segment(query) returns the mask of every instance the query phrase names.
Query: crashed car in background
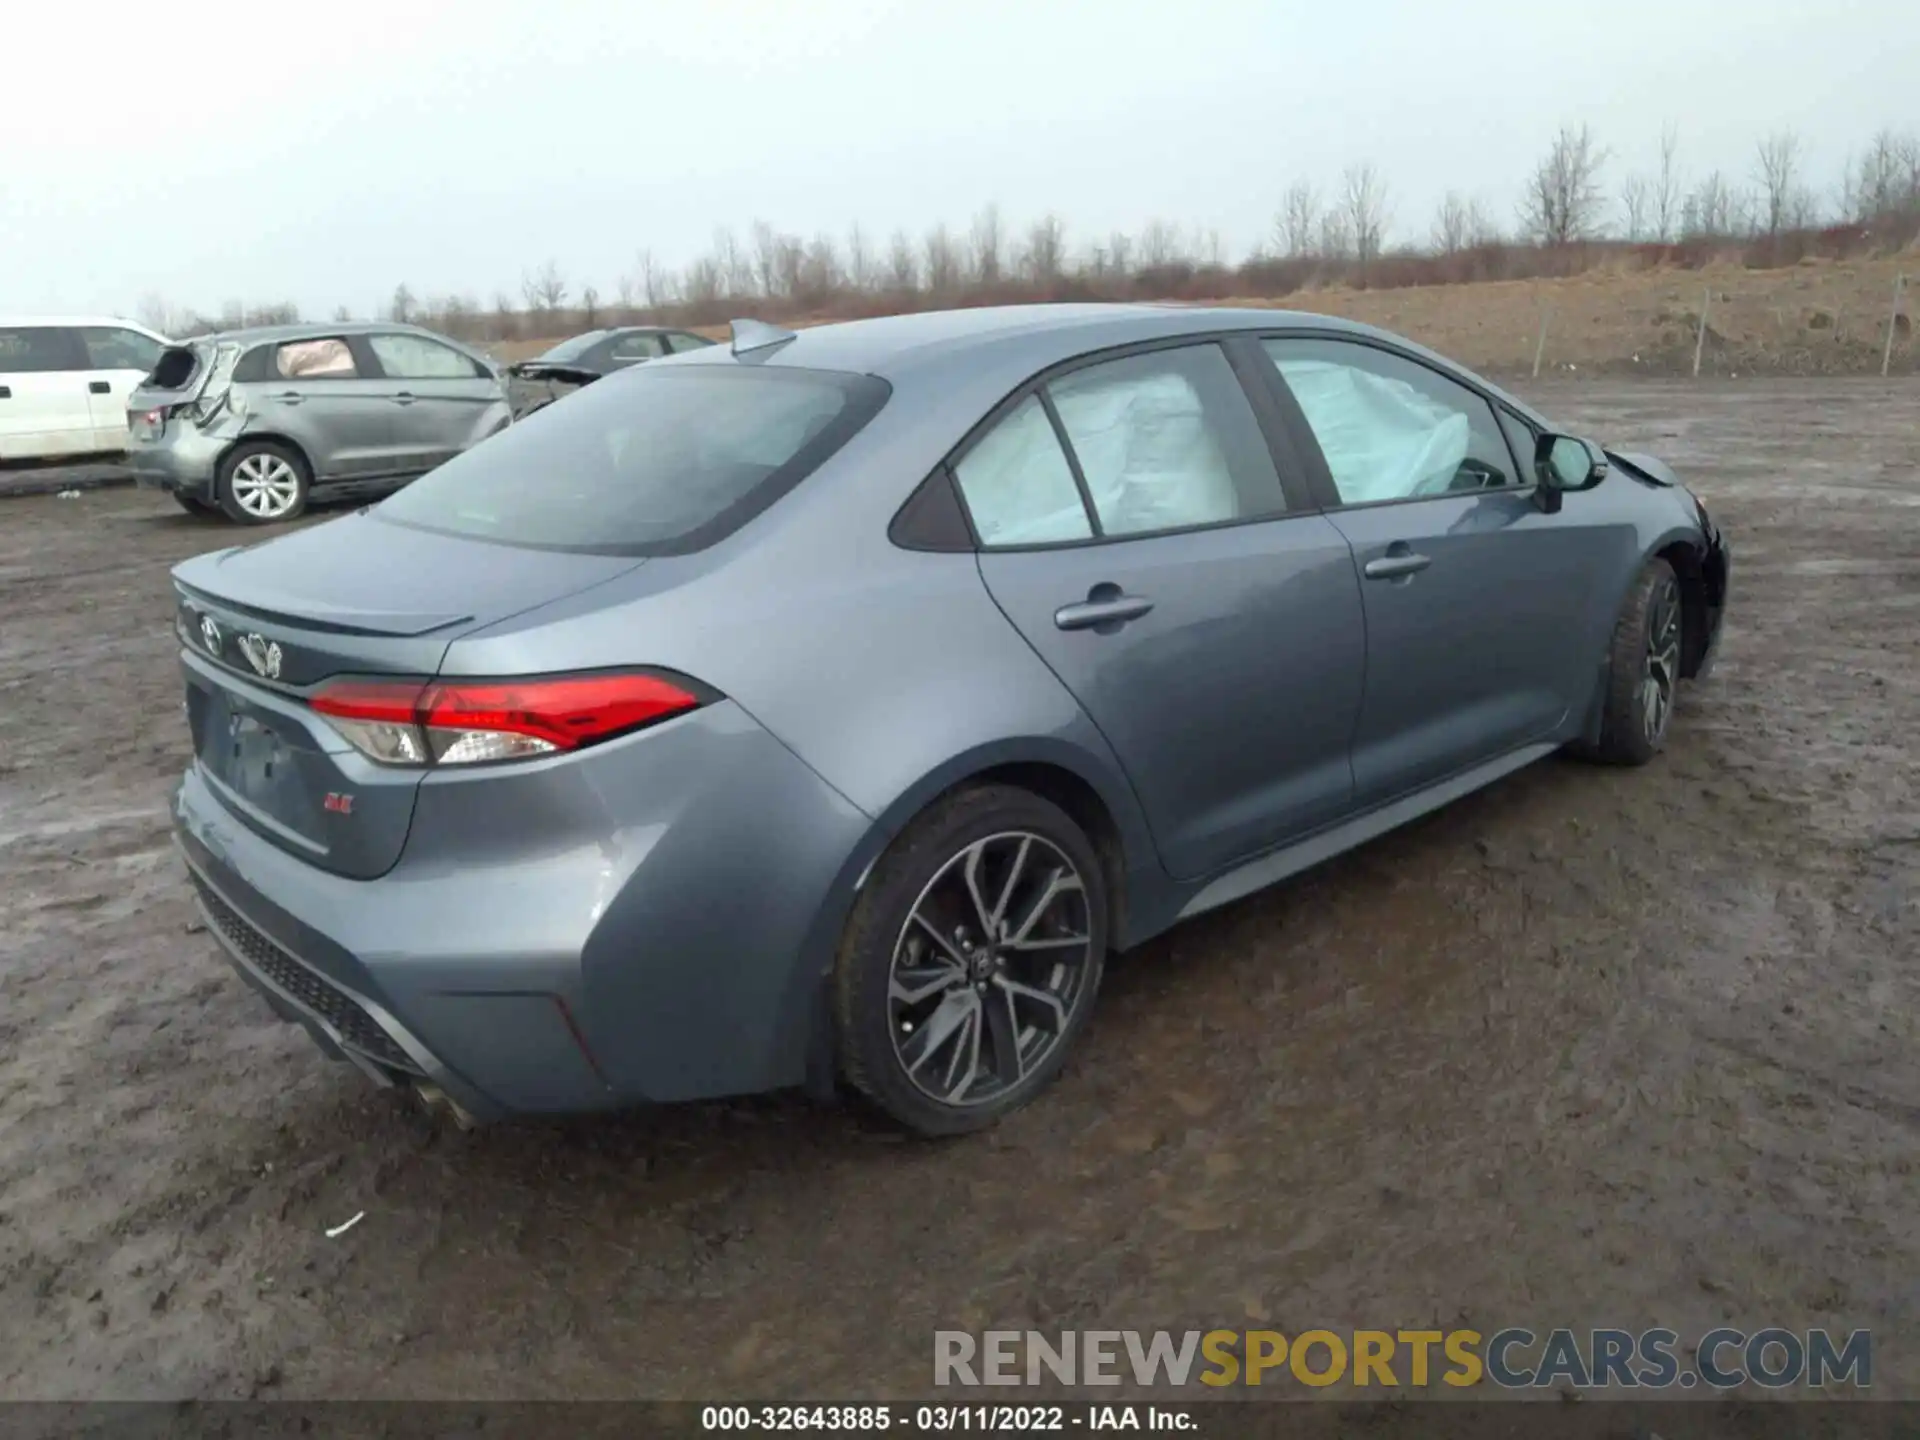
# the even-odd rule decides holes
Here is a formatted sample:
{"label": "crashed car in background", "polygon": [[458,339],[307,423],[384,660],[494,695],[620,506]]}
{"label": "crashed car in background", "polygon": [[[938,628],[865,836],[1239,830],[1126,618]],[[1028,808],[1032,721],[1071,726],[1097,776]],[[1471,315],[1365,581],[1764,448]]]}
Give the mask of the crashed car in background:
{"label": "crashed car in background", "polygon": [[313,500],[377,495],[400,487],[506,427],[512,419],[504,378],[488,359],[444,337],[404,324],[363,323],[286,326],[219,333],[166,349],[128,401],[128,464],[140,485],[167,491],[188,511],[253,525],[290,520]]}
{"label": "crashed car in background", "polygon": [[544,407],[563,395],[617,371],[650,360],[711,346],[716,342],[688,331],[649,326],[631,326],[593,330],[564,340],[540,356],[508,367],[508,374],[517,381],[546,386],[543,392],[517,408],[523,415]]}

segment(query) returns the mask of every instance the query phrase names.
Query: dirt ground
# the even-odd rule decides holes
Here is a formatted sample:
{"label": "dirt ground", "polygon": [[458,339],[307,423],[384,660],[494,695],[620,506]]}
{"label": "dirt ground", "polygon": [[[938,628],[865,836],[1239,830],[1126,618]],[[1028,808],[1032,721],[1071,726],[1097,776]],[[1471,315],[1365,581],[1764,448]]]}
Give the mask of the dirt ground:
{"label": "dirt ground", "polygon": [[196,923],[166,834],[165,798],[186,757],[165,590],[168,564],[233,538],[140,491],[0,501],[0,1394],[12,1396],[692,1397],[911,1395],[929,1388],[935,1328],[1562,1326],[1873,1328],[1876,1393],[1920,1396],[1919,1330],[1920,986],[1920,801],[1912,733],[1920,707],[1920,384],[1744,380],[1697,386],[1600,383],[1539,387],[1536,399],[1594,434],[1663,453],[1696,483],[1737,546],[1733,606],[1719,672],[1684,701],[1666,757],[1638,772],[1549,761],[1305,877],[1180,928],[1118,965],[1082,1051],[1054,1092],[989,1135],[940,1145],[901,1143],[853,1114],[781,1098],[462,1134],[324,1059],[232,976]]}

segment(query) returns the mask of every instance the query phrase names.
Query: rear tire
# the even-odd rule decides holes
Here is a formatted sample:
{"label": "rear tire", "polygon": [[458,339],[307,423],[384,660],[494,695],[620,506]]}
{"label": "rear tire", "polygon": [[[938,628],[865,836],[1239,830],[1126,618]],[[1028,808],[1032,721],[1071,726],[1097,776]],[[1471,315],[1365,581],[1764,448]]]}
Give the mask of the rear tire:
{"label": "rear tire", "polygon": [[298,517],[306,507],[310,486],[310,475],[304,458],[290,447],[273,441],[252,441],[236,446],[220,464],[217,486],[220,508],[235,522],[252,525],[283,523]]}
{"label": "rear tire", "polygon": [[1682,639],[1684,632],[1682,600],[1676,575],[1666,560],[1655,557],[1636,578],[1616,623],[1610,649],[1606,694],[1599,742],[1584,752],[1590,758],[1606,764],[1637,766],[1646,764],[1663,750],[1678,692]]}
{"label": "rear tire", "polygon": [[1102,975],[1108,935],[1105,878],[1095,850],[1079,827],[1058,807],[1022,789],[996,785],[964,790],[941,801],[910,825],[875,865],[844,931],[833,974],[839,1064],[851,1085],[897,1124],[923,1136],[949,1136],[983,1129],[1030,1101],[1056,1078],[1092,1008]]}

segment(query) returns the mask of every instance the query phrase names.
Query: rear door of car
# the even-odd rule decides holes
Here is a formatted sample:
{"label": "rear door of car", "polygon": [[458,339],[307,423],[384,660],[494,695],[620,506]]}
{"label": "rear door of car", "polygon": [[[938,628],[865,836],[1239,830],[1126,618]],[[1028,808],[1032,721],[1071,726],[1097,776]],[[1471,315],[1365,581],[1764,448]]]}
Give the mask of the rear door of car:
{"label": "rear door of car", "polygon": [[1363,806],[1382,803],[1549,737],[1592,690],[1598,658],[1573,644],[1609,548],[1603,537],[1570,514],[1546,514],[1538,504],[1529,457],[1516,457],[1491,402],[1462,379],[1397,350],[1343,338],[1272,337],[1261,346],[1317,499],[1352,547],[1364,599],[1368,650],[1366,692],[1352,750],[1357,800]]}
{"label": "rear door of car", "polygon": [[451,346],[422,335],[395,331],[364,336],[373,361],[390,386],[394,443],[402,473],[422,474],[456,455],[484,436],[484,425],[501,398],[500,382],[474,359]]}
{"label": "rear door of car", "polygon": [[263,377],[248,386],[249,403],[257,407],[264,424],[255,429],[283,433],[305,451],[317,480],[357,480],[391,476],[402,468],[393,419],[396,408],[392,396],[398,385],[382,377],[364,348],[356,348],[354,336],[315,336],[269,345],[262,356],[243,359],[243,375]]}
{"label": "rear door of car", "polygon": [[128,399],[152,370],[166,346],[155,336],[124,326],[85,326],[78,329],[90,366],[88,386],[94,448],[101,451],[124,451],[128,442]]}
{"label": "rear door of car", "polygon": [[48,459],[89,452],[97,448],[89,391],[89,363],[78,333],[70,327],[25,325],[0,326],[0,459]]}
{"label": "rear door of car", "polygon": [[1166,868],[1180,879],[1197,878],[1332,823],[1353,803],[1349,746],[1363,691],[1365,638],[1359,589],[1346,539],[1312,505],[1269,397],[1243,388],[1247,372],[1264,361],[1247,342],[1181,342],[1070,367],[1013,398],[969,441],[950,467],[980,543],[980,571],[995,601],[1106,735],[1141,799]]}

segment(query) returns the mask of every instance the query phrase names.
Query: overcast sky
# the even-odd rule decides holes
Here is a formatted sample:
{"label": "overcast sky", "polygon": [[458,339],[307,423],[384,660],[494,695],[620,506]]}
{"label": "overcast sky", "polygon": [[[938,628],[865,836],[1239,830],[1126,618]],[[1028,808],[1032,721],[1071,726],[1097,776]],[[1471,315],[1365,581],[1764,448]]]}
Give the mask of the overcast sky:
{"label": "overcast sky", "polygon": [[1847,158],[1877,127],[1920,125],[1920,7],[1911,0],[1345,0],[677,0],[223,2],[142,8],[17,0],[6,7],[0,86],[0,311],[136,311],[147,296],[211,312],[230,299],[371,312],[404,280],[419,294],[466,292],[486,302],[547,259],[609,296],[643,247],[675,267],[707,249],[718,226],[744,232],[757,217],[804,235],[965,225],[989,201],[1012,228],[1053,211],[1075,244],[1156,218],[1218,230],[1236,257],[1266,235],[1287,183],[1303,175],[1331,188],[1349,163],[1371,159],[1389,182],[1390,238],[1424,237],[1443,191],[1473,192],[1510,224],[1522,179],[1559,124],[1588,122],[1610,151],[1608,186],[1653,163],[1663,121],[1678,124],[1686,169],[1750,177],[1756,138],[1773,129],[1799,132],[1810,182],[1832,189]]}

